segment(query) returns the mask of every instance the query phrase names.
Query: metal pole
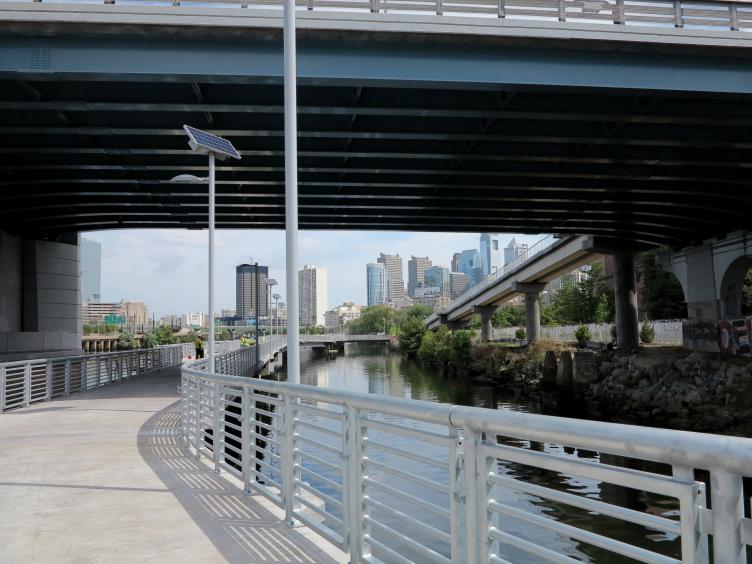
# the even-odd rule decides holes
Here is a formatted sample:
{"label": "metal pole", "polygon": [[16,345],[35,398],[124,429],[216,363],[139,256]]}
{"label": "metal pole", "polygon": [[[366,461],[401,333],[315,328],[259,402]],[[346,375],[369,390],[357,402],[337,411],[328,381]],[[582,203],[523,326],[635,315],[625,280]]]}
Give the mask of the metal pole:
{"label": "metal pole", "polygon": [[208,373],[214,373],[214,357],[215,331],[213,319],[214,305],[214,242],[215,220],[215,157],[213,153],[209,153],[209,228],[208,271],[208,313],[209,321],[208,344]]}
{"label": "metal pole", "polygon": [[285,188],[286,234],[286,278],[288,313],[287,327],[288,331],[287,349],[288,353],[288,383],[300,383],[299,303],[298,288],[298,213],[297,158],[297,125],[296,76],[296,43],[295,0],[285,0],[284,5],[284,113],[285,135]]}
{"label": "metal pole", "polygon": [[254,302],[255,314],[255,339],[256,343],[255,350],[255,366],[258,367],[260,356],[260,348],[261,346],[259,330],[260,320],[260,296],[259,273],[259,267],[258,262],[255,262],[255,298]]}

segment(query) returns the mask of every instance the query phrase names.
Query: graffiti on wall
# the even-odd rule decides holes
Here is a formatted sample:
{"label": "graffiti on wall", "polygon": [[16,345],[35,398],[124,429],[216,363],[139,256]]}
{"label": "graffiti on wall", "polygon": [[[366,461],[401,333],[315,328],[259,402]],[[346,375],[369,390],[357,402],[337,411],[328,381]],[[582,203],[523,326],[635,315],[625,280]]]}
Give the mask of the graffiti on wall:
{"label": "graffiti on wall", "polygon": [[717,325],[717,341],[720,352],[740,356],[752,356],[752,317],[747,317],[743,319],[729,320],[720,320]]}

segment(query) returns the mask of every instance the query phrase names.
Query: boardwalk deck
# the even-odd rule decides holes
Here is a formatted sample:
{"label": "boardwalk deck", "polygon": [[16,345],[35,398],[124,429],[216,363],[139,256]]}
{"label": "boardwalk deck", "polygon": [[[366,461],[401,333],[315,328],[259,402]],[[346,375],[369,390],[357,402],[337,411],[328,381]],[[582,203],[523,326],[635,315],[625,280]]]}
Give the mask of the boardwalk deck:
{"label": "boardwalk deck", "polygon": [[0,551],[0,561],[5,564],[26,563],[102,562],[301,563],[312,564],[342,561],[344,556],[306,529],[289,529],[279,518],[278,512],[257,498],[244,496],[236,487],[195,459],[178,441],[177,368],[0,415]]}

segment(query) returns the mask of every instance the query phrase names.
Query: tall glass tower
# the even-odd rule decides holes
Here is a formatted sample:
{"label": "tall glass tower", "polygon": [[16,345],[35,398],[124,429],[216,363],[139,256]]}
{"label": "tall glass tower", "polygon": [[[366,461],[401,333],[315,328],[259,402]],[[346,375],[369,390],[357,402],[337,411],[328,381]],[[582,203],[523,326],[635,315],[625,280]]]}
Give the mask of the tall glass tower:
{"label": "tall glass tower", "polygon": [[369,306],[384,304],[386,301],[386,270],[384,265],[379,263],[367,263],[367,305]]}
{"label": "tall glass tower", "polygon": [[94,303],[99,303],[101,298],[101,243],[82,237],[80,241],[81,275],[81,298],[82,304],[87,302]]}

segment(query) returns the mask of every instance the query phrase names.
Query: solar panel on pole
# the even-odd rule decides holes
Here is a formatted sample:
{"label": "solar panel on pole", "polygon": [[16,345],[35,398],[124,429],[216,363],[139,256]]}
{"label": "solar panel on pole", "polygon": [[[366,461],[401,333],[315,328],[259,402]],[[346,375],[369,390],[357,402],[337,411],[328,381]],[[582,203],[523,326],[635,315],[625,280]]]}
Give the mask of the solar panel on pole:
{"label": "solar panel on pole", "polygon": [[184,129],[189,137],[189,146],[196,152],[203,154],[214,153],[216,157],[222,159],[231,158],[240,159],[241,157],[230,141],[223,138],[184,124]]}

